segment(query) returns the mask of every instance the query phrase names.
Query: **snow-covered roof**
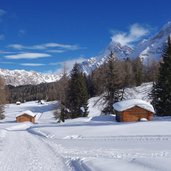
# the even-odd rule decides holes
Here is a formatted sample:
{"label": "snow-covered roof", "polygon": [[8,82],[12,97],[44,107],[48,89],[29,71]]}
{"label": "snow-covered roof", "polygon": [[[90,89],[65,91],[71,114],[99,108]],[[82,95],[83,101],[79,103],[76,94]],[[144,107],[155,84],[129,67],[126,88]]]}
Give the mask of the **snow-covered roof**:
{"label": "snow-covered roof", "polygon": [[30,116],[35,117],[36,115],[36,113],[31,112],[33,111],[27,110],[25,111],[24,111],[16,115],[16,117],[20,116],[24,114],[26,114]]}
{"label": "snow-covered roof", "polygon": [[131,100],[126,100],[115,103],[113,106],[116,111],[120,111],[120,112],[131,108],[137,106],[147,110],[153,113],[155,113],[153,106],[149,103],[140,99],[129,99]]}

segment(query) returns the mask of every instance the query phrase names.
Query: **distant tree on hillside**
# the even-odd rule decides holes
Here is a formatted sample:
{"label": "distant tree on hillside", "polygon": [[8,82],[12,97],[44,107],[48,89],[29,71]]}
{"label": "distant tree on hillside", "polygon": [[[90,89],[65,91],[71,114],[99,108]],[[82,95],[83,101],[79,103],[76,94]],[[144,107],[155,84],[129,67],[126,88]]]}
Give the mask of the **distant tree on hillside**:
{"label": "distant tree on hillside", "polygon": [[161,63],[160,64],[158,77],[156,83],[154,84],[152,93],[153,97],[153,103],[155,107],[157,115],[162,116],[171,116],[171,40],[169,36],[168,41],[168,42],[166,46],[163,51],[162,58],[163,59]]}

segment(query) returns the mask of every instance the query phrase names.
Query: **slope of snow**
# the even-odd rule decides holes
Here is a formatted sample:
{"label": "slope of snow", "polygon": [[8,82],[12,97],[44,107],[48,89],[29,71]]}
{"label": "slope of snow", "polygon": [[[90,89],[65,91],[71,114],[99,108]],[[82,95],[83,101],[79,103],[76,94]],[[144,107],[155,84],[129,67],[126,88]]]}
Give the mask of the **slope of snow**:
{"label": "slope of snow", "polygon": [[5,81],[6,85],[15,85],[13,86],[25,85],[29,84],[36,85],[36,84],[52,82],[59,80],[61,77],[60,75],[56,74],[44,74],[38,73],[34,71],[18,70],[12,70],[4,69],[0,69],[0,75]]}

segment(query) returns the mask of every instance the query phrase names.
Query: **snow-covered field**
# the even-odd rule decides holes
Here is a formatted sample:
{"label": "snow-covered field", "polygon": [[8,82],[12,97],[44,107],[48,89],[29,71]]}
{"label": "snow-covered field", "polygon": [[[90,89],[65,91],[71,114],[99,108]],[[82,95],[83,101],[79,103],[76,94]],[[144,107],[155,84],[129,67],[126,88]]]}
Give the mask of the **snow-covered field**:
{"label": "snow-covered field", "polygon": [[[11,104],[6,106],[5,112],[6,116],[5,120],[0,120],[0,171],[64,171],[123,171],[127,170],[140,171],[170,171],[171,165],[171,118],[168,117],[163,119],[157,118],[150,122],[118,123],[115,120],[115,116],[98,116],[100,108],[99,103],[94,104],[89,104],[90,108],[90,116],[86,118],[79,118],[72,120],[68,120],[64,123],[57,124],[53,117],[53,109],[57,106],[57,102],[49,102],[42,105],[35,102],[30,102],[19,105]],[[15,115],[25,110],[31,110],[34,112],[43,113],[37,117],[36,125],[28,122],[20,123],[15,123]],[[90,99],[91,103],[95,102],[97,98]]]}

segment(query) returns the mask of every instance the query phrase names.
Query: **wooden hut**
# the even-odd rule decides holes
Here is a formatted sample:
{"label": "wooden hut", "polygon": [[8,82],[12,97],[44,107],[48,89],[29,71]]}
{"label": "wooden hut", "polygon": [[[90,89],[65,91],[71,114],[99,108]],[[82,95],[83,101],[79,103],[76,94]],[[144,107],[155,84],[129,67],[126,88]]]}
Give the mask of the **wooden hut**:
{"label": "wooden hut", "polygon": [[115,103],[113,106],[116,113],[116,120],[120,122],[128,122],[139,121],[143,118],[146,118],[147,120],[151,120],[153,116],[154,112],[154,110],[153,106],[149,103],[145,101],[138,99],[130,99],[132,100],[127,100]]}
{"label": "wooden hut", "polygon": [[30,122],[35,123],[35,120],[36,114],[28,110],[26,111],[25,111],[17,115],[16,116],[16,122],[25,122],[29,121]]}

